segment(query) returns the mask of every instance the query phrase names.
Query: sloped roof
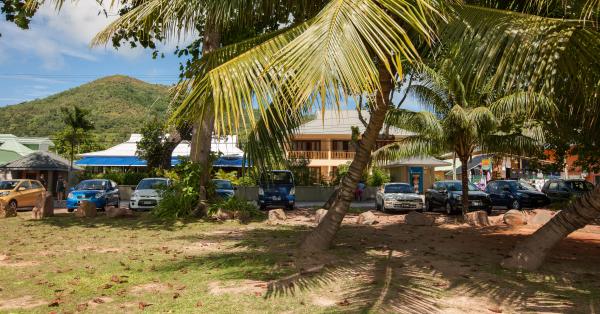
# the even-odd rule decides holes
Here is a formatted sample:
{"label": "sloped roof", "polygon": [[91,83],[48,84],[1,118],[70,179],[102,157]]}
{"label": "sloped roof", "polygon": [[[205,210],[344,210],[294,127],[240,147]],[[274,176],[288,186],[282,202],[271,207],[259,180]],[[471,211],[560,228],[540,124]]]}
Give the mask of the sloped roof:
{"label": "sloped roof", "polygon": [[404,159],[391,162],[385,165],[384,168],[390,168],[398,166],[418,166],[427,167],[446,166],[450,163],[437,159],[433,157],[415,157],[413,158]]}
{"label": "sloped roof", "polygon": [[[304,124],[298,129],[297,134],[313,134],[318,135],[322,134],[331,135],[351,135],[351,127],[358,127],[361,133],[365,131],[365,127],[360,120],[357,110],[325,110],[324,115],[322,112],[318,111],[315,119]],[[401,137],[413,134],[411,132],[393,127],[390,127],[389,134]],[[363,110],[362,114],[367,122],[370,116],[368,112]]]}
{"label": "sloped roof", "polygon": [[[68,171],[71,163],[66,159],[60,156],[50,152],[46,152],[38,151],[3,165],[0,168],[14,170],[25,170],[30,169],[48,171]],[[84,170],[76,166],[75,165],[73,170]]]}
{"label": "sloped roof", "polygon": [[13,139],[10,139],[3,143],[0,147],[1,150],[12,151],[22,156],[25,156],[29,154],[34,152],[34,151]]}
{"label": "sloped roof", "polygon": [[[140,134],[131,134],[129,140],[125,142],[101,151],[80,154],[81,157],[123,157],[136,156],[137,144],[142,138]],[[244,155],[243,151],[236,146],[237,142],[237,136],[227,136],[223,138],[213,138],[211,144],[211,151],[225,155]],[[190,143],[186,141],[182,141],[174,150],[172,156],[175,157],[186,157],[190,155]]]}
{"label": "sloped roof", "polygon": [[47,137],[18,137],[12,134],[0,134],[0,142],[4,142],[12,140],[14,140],[22,144],[46,144],[51,147],[53,147],[56,145]]}

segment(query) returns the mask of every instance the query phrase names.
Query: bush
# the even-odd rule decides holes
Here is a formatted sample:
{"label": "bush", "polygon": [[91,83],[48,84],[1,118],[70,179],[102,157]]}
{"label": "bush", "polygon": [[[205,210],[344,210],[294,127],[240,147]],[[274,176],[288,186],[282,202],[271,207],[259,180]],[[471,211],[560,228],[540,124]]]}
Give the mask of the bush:
{"label": "bush", "polygon": [[373,187],[377,187],[381,186],[386,183],[390,182],[390,176],[383,170],[379,168],[373,168],[370,176],[368,177],[367,182],[368,185]]}
{"label": "bush", "polygon": [[214,175],[214,179],[229,180],[233,185],[237,185],[239,184],[239,180],[237,177],[237,172],[233,171],[229,172],[225,172],[223,169],[219,169]]}
{"label": "bush", "polygon": [[256,186],[257,184],[257,182],[253,177],[246,175],[239,178],[238,183],[239,186],[245,187],[252,186]]}
{"label": "bush", "polygon": [[208,217],[215,216],[219,210],[230,213],[232,214],[234,218],[244,222],[251,219],[264,218],[265,214],[259,210],[257,208],[255,205],[250,203],[245,200],[240,199],[234,196],[228,199],[220,201],[211,205],[208,210]]}
{"label": "bush", "polygon": [[[187,161],[183,161],[171,170],[164,172],[164,176],[172,180],[171,186],[166,187],[162,192],[162,199],[156,207],[151,212],[156,216],[166,218],[176,218],[190,216],[198,204],[199,194],[200,178],[202,173],[200,164]],[[214,193],[214,188],[212,192]]]}
{"label": "bush", "polygon": [[151,174],[144,172],[119,172],[97,173],[98,174],[86,172],[80,176],[80,180],[95,179],[104,179],[111,180],[115,182],[120,185],[131,185],[136,186],[142,179],[153,176]]}

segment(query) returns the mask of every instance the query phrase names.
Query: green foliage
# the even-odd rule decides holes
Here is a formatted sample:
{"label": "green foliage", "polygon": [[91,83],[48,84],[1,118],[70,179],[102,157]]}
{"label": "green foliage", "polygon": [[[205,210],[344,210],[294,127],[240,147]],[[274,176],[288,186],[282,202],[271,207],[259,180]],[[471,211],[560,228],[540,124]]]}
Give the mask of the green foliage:
{"label": "green foliage", "polygon": [[387,172],[382,169],[376,167],[372,168],[371,173],[367,180],[367,182],[368,186],[377,187],[381,186],[386,183],[390,182],[390,177]]}
{"label": "green foliage", "polygon": [[[350,162],[338,166],[337,169],[336,173],[334,173],[334,178],[332,183],[337,186],[341,181],[347,174],[349,170],[350,164]],[[360,180],[364,182],[368,180],[368,174],[365,170],[362,175]]]}
{"label": "green foliage", "polygon": [[217,179],[227,180],[231,181],[233,185],[239,185],[239,180],[235,171],[227,172],[226,173],[223,169],[219,169],[214,175],[214,178]]}
{"label": "green foliage", "polygon": [[294,179],[296,185],[305,186],[311,185],[315,182],[311,176],[308,166],[311,161],[305,158],[294,158],[292,159],[288,159],[286,163],[286,167],[293,173]]}
{"label": "green foliage", "polygon": [[[78,140],[74,148],[74,153],[75,155],[89,152],[103,150],[107,148],[107,146],[102,144],[97,135],[93,134],[89,132],[83,132],[80,130],[78,130],[75,136]],[[56,144],[54,148],[56,153],[66,158],[70,158],[71,154],[71,144],[72,130],[64,129],[54,134],[53,142]]]}
{"label": "green foliage", "polygon": [[251,176],[249,175],[244,175],[238,179],[238,186],[247,187],[252,186],[256,186],[257,184],[257,180]]}
{"label": "green foliage", "polygon": [[172,180],[172,185],[165,188],[162,195],[162,199],[156,207],[151,211],[156,217],[173,218],[190,216],[198,204],[199,196],[200,179],[203,172],[200,165],[183,159],[182,162],[169,171],[164,171],[164,176]]}
{"label": "green foliage", "polygon": [[94,122],[96,133],[101,139],[100,146],[111,146],[123,141],[129,134],[139,132],[141,125],[150,117],[164,117],[170,100],[168,86],[149,84],[139,80],[124,76],[109,76],[45,98],[0,108],[0,120],[3,121],[2,132],[14,134],[18,136],[48,136],[63,128],[63,124],[60,113],[62,108],[70,108],[74,105],[90,112],[89,119]]}
{"label": "green foliage", "polygon": [[146,160],[149,169],[162,168],[165,151],[168,148],[164,145],[165,129],[164,124],[157,117],[144,123],[141,130],[142,139],[138,142],[136,155],[142,159]]}
{"label": "green foliage", "polygon": [[257,209],[255,205],[245,200],[237,198],[235,196],[225,200],[221,200],[209,206],[208,213],[208,217],[215,216],[219,210],[226,212],[232,213],[235,218],[243,222],[252,219],[265,218],[265,213]]}
{"label": "green foliage", "polygon": [[120,185],[127,185],[136,186],[142,179],[154,176],[150,173],[144,172],[111,172],[94,174],[94,173],[85,172],[83,176],[80,178],[81,180],[90,179],[106,179],[111,180],[115,182]]}

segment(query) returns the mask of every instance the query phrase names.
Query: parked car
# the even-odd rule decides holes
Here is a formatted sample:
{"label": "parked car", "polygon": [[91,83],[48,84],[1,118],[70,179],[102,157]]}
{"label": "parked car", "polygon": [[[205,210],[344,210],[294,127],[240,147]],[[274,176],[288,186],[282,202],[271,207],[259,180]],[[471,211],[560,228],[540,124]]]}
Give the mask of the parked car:
{"label": "parked car", "polygon": [[158,204],[162,198],[161,194],[164,188],[170,185],[170,180],[165,178],[143,178],[138,184],[132,194],[129,204],[129,208],[133,210],[145,210],[154,208]]}
{"label": "parked car", "polygon": [[[462,182],[457,180],[451,180],[449,181],[443,181],[435,182],[431,189],[428,189],[425,194],[425,211],[433,211],[438,208],[444,208],[447,214],[449,215],[462,210]],[[483,210],[490,214],[492,209],[492,203],[488,194],[482,191],[472,183],[468,183],[469,206],[468,211],[474,211]]]}
{"label": "parked car", "polygon": [[494,180],[487,183],[486,191],[490,196],[493,206],[500,206],[519,210],[523,208],[532,208],[540,206],[545,206],[550,204],[550,199],[543,193],[539,191],[533,186],[523,181],[511,180]]}
{"label": "parked car", "polygon": [[293,209],[295,205],[295,189],[294,178],[292,172],[288,170],[272,170],[274,171],[269,171],[262,174],[259,181],[258,195],[259,205],[262,210],[272,206],[282,206],[288,209]]}
{"label": "parked car", "polygon": [[33,207],[36,201],[46,190],[40,182],[36,180],[7,180],[5,181],[0,181],[0,201],[1,201],[13,210],[23,207]]}
{"label": "parked car", "polygon": [[114,181],[103,179],[93,179],[91,180],[86,180],[82,181],[74,187],[70,189],[66,202],[68,211],[73,212],[83,200],[91,202],[95,204],[97,208],[102,210],[107,206],[119,206],[120,200],[118,186]]}
{"label": "parked car", "polygon": [[214,183],[215,187],[215,192],[218,197],[225,200],[230,198],[234,196],[235,192],[235,188],[230,180],[220,179],[213,179],[212,182]]}
{"label": "parked car", "polygon": [[594,190],[594,185],[591,183],[581,179],[567,180],[557,179],[553,179],[546,182],[542,188],[542,192],[545,193],[552,202],[556,202],[568,200],[574,197],[579,197],[589,191]]}
{"label": "parked car", "polygon": [[411,210],[422,211],[423,209],[423,198],[415,192],[413,187],[407,183],[387,183],[378,190],[376,194],[376,208],[384,212],[391,211]]}

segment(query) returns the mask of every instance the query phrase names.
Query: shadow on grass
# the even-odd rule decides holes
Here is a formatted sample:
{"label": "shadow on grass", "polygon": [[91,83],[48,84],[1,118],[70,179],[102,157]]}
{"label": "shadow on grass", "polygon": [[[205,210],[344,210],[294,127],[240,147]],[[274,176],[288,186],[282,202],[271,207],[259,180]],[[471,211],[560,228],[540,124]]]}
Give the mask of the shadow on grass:
{"label": "shadow on grass", "polygon": [[[480,229],[465,228],[447,229],[440,227],[414,227],[403,225],[389,225],[376,227],[353,225],[345,225],[340,231],[334,248],[322,256],[314,256],[307,262],[297,257],[296,249],[309,228],[284,226],[233,231],[177,239],[193,241],[232,241],[239,252],[217,251],[167,265],[162,270],[177,270],[183,268],[207,268],[221,272],[221,280],[239,280],[246,279],[268,281],[268,288],[265,298],[275,298],[294,295],[300,292],[317,292],[326,288],[341,287],[335,299],[339,310],[353,312],[434,313],[449,307],[486,312],[500,310],[504,305],[518,311],[558,313],[582,311],[581,304],[588,302],[592,306],[600,296],[600,270],[596,268],[593,272],[599,279],[597,288],[577,283],[577,275],[562,273],[547,268],[538,273],[523,273],[504,270],[496,266],[515,242],[523,236],[503,234],[494,228]],[[465,300],[473,300],[487,298],[489,303],[473,303],[477,306],[491,306],[486,309],[471,309],[472,303],[459,304]],[[417,241],[438,241],[428,247]],[[472,241],[472,245],[453,246],[462,241]],[[452,296],[457,297],[457,304],[447,303]]]}
{"label": "shadow on grass", "polygon": [[53,217],[46,218],[41,220],[31,220],[30,223],[35,224],[45,224],[60,228],[67,228],[76,227],[91,228],[104,227],[129,230],[141,229],[154,230],[174,230],[181,229],[186,223],[198,221],[189,219],[159,219],[154,217],[149,213],[137,213],[135,217],[127,218],[107,218],[103,212],[99,212],[97,217],[93,218],[78,218],[72,213],[63,213],[57,214]]}

